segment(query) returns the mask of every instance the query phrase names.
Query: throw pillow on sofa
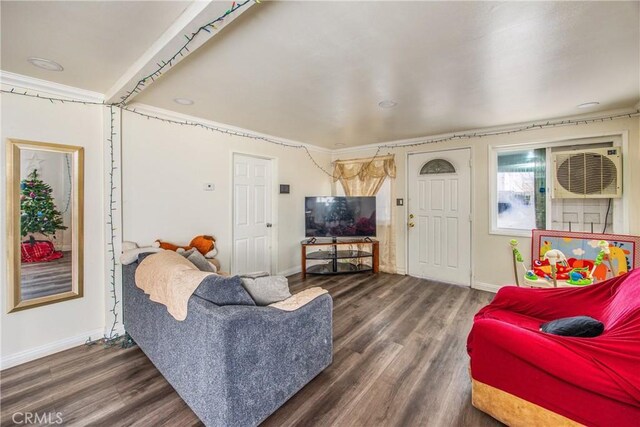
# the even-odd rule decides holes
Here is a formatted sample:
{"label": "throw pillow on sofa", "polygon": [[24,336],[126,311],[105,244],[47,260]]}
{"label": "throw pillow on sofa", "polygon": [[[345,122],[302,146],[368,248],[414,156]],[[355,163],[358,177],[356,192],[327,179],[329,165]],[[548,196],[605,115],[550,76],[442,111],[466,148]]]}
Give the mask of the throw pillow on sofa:
{"label": "throw pillow on sofa", "polygon": [[237,276],[231,277],[227,277],[216,275],[210,275],[205,278],[195,290],[194,295],[218,305],[242,305],[255,306],[256,304],[249,294],[242,285],[241,279]]}
{"label": "throw pillow on sofa", "polygon": [[600,335],[604,330],[604,326],[602,322],[588,316],[576,316],[559,319],[542,324],[540,329],[544,332],[557,335],[573,337],[595,337]]}
{"label": "throw pillow on sofa", "polygon": [[178,253],[186,258],[187,258],[195,252],[196,252],[196,248],[192,248],[188,250],[175,251]]}
{"label": "throw pillow on sofa", "polygon": [[217,271],[216,267],[212,264],[198,251],[194,251],[186,258],[191,262],[201,271],[216,273]]}
{"label": "throw pillow on sofa", "polygon": [[267,277],[247,278],[242,278],[242,283],[257,305],[261,306],[265,306],[273,303],[282,301],[292,296],[291,295],[286,277],[280,276],[265,276]]}

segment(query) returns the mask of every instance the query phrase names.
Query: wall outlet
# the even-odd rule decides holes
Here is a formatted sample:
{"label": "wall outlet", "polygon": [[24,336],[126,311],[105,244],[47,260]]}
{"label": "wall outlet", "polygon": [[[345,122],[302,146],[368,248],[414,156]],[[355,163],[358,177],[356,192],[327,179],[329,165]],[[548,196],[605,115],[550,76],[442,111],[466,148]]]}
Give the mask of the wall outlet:
{"label": "wall outlet", "polygon": [[206,191],[215,191],[215,184],[211,183],[204,183],[203,186],[203,190]]}

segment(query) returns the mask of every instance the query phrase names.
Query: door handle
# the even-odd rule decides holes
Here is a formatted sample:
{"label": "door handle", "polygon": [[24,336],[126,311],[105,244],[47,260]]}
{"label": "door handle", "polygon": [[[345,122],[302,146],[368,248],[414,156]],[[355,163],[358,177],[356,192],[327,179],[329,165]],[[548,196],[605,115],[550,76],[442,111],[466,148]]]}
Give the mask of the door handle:
{"label": "door handle", "polygon": [[409,228],[412,228],[416,225],[412,222],[409,222],[408,224]]}
{"label": "door handle", "polygon": [[266,223],[266,227],[269,228],[273,227],[272,226],[272,223]]}
{"label": "door handle", "polygon": [[413,219],[414,217],[413,213],[412,215],[411,213],[409,216],[410,219]]}

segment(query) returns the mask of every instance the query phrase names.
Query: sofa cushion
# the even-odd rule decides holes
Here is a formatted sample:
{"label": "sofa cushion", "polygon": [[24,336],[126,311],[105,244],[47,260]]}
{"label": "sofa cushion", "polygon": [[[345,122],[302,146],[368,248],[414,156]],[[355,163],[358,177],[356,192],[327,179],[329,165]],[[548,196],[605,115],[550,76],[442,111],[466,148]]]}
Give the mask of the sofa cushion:
{"label": "sofa cushion", "polygon": [[557,335],[575,337],[583,337],[583,338],[599,336],[604,331],[604,327],[603,323],[589,316],[575,316],[555,320],[542,324],[540,328],[543,332]]}
{"label": "sofa cushion", "polygon": [[194,251],[186,258],[191,262],[201,271],[217,273],[217,270],[214,265],[209,262],[200,252]]}
{"label": "sofa cushion", "polygon": [[193,294],[217,305],[242,305],[255,306],[256,304],[249,294],[242,285],[242,281],[238,276],[230,277],[226,277],[218,275],[210,275],[204,279],[196,289]]}
{"label": "sofa cushion", "polygon": [[284,300],[292,296],[291,295],[288,285],[288,280],[283,276],[265,276],[267,277],[247,278],[242,278],[242,284],[251,296],[257,305],[264,306]]}
{"label": "sofa cushion", "polygon": [[485,314],[484,318],[493,319],[516,326],[522,328],[535,331],[540,331],[540,324],[548,320],[529,316],[528,315],[504,309],[495,309]]}

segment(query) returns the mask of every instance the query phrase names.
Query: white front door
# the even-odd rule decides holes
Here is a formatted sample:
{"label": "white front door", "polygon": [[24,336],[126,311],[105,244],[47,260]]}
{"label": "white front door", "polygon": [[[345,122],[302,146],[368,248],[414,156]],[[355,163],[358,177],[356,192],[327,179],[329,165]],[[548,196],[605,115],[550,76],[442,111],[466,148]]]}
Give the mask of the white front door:
{"label": "white front door", "polygon": [[233,251],[232,272],[236,274],[262,271],[271,272],[271,258],[272,170],[271,160],[239,154],[235,154],[233,168]]}
{"label": "white front door", "polygon": [[470,161],[470,149],[453,150],[409,155],[408,168],[408,215],[407,221],[408,231],[408,271],[411,276],[431,279],[444,282],[471,286],[471,217],[470,188],[471,184]]}

